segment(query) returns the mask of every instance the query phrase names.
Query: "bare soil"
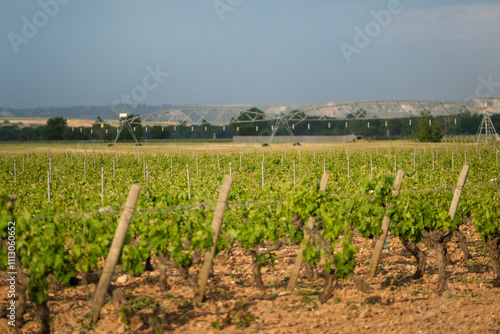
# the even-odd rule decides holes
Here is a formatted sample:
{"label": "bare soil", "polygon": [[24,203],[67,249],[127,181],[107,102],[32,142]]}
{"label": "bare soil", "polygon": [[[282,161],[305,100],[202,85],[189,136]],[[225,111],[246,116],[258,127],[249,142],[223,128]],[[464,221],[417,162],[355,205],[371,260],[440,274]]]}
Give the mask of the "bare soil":
{"label": "bare soil", "polygon": [[[101,319],[95,326],[91,324],[89,315],[92,285],[65,288],[50,295],[49,303],[52,331],[56,333],[124,333],[128,332],[147,333],[163,332],[182,333],[421,333],[500,333],[500,288],[493,287],[494,276],[484,249],[484,245],[470,223],[463,228],[473,260],[464,261],[456,237],[449,243],[452,265],[447,266],[448,287],[441,297],[436,294],[437,274],[435,251],[420,245],[427,254],[427,271],[422,279],[412,280],[416,262],[393,235],[388,237],[388,248],[383,251],[378,275],[369,282],[370,293],[358,291],[351,280],[341,281],[332,298],[322,306],[317,299],[325,282],[318,277],[307,281],[303,267],[297,289],[293,293],[286,292],[286,284],[293,265],[298,246],[285,246],[277,253],[275,265],[262,269],[266,290],[257,289],[253,281],[251,260],[242,249],[234,249],[231,256],[223,253],[214,263],[214,275],[209,281],[205,303],[192,304],[193,287],[199,267],[190,268],[190,279],[184,280],[175,268],[169,266],[167,270],[169,290],[162,293],[158,287],[159,269],[144,273],[139,277],[129,277],[118,268],[114,278],[124,283],[113,283],[117,288],[121,288],[132,310],[129,315],[109,298],[101,312]],[[373,250],[371,240],[355,238],[359,251],[356,273],[362,277],[366,275]],[[39,332],[40,324],[30,303],[22,333]],[[6,306],[7,286],[3,281],[0,290],[0,302]],[[14,332],[6,325],[5,314],[0,324],[0,332]]]}

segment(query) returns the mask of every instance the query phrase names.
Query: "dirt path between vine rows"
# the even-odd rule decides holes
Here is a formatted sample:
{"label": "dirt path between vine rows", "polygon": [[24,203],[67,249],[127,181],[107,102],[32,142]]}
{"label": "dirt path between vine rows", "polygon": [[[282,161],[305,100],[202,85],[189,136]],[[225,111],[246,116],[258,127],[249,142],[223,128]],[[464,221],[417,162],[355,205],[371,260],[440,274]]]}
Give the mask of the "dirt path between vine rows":
{"label": "dirt path between vine rows", "polygon": [[[491,287],[494,277],[482,243],[470,224],[463,228],[474,260],[464,261],[455,239],[449,244],[453,265],[448,266],[448,288],[441,297],[436,294],[437,270],[434,264],[435,253],[421,245],[428,255],[426,276],[418,280],[411,279],[415,261],[393,236],[388,237],[389,249],[384,249],[378,276],[369,282],[371,290],[368,294],[360,292],[350,280],[342,281],[331,300],[321,306],[317,298],[323,286],[323,280],[318,278],[307,280],[303,269],[296,291],[292,293],[285,292],[286,283],[291,271],[298,247],[286,246],[277,253],[275,266],[262,269],[266,291],[256,288],[253,281],[250,257],[241,249],[235,249],[232,256],[217,259],[214,266],[214,276],[209,281],[206,303],[197,305],[191,302],[193,294],[191,286],[199,267],[191,268],[189,281],[184,280],[174,268],[167,268],[169,291],[160,292],[157,283],[160,272],[156,269],[137,277],[131,277],[117,271],[113,279],[120,277],[121,283],[114,284],[123,290],[128,303],[132,306],[133,314],[128,314],[110,301],[103,308],[100,321],[94,327],[89,320],[91,286],[66,287],[50,296],[51,325],[54,333],[150,333],[161,332],[184,333],[442,333],[500,333],[500,288]],[[359,250],[356,272],[362,277],[366,274],[373,249],[370,240],[354,238]],[[22,333],[38,332],[40,325],[30,304]],[[7,303],[7,284],[3,281],[0,290],[2,310]],[[1,333],[13,332],[7,325],[4,314],[0,326]]]}

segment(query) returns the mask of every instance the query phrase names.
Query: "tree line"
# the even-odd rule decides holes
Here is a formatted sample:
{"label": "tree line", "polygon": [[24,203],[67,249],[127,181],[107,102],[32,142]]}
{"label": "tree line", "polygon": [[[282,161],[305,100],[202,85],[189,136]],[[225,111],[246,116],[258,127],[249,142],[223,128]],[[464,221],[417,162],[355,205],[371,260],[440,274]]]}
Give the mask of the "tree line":
{"label": "tree line", "polygon": [[[331,120],[327,121],[314,117],[309,116],[304,121],[298,122],[290,126],[294,135],[318,135],[322,136],[354,134],[369,139],[408,139],[413,138],[420,141],[440,141],[444,135],[475,135],[480,125],[483,115],[475,114],[465,111],[453,116],[432,117],[428,111],[422,111],[420,116],[388,119],[376,118],[366,119],[366,111],[359,109],[356,113],[347,115],[346,119]],[[212,125],[204,119],[199,125],[182,124],[174,126],[151,125],[143,125],[140,116],[128,115],[132,131],[138,140],[189,139],[230,139],[235,136],[270,136],[274,129],[275,120],[267,120],[264,112],[256,108],[251,108],[232,120],[229,125],[223,126]],[[91,127],[69,127],[65,118],[61,117],[48,118],[46,126],[30,127],[24,127],[20,124],[12,124],[7,121],[0,125],[0,141],[69,141],[73,140],[78,141],[92,140],[103,141],[114,141],[117,135],[118,128],[106,122],[99,117]],[[128,129],[124,129],[121,133],[118,141],[130,141],[134,139]],[[495,127],[500,130],[500,114],[490,116]],[[288,130],[283,126],[276,130],[276,136],[288,135]],[[296,118],[301,118],[306,116],[299,113]]]}

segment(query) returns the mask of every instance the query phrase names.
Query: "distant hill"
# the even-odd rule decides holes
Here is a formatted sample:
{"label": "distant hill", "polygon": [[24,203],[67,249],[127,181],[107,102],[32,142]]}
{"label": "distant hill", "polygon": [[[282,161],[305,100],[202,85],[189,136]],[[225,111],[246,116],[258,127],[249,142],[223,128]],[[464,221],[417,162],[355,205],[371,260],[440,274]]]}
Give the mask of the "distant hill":
{"label": "distant hill", "polygon": [[[73,106],[69,107],[45,107],[21,109],[5,108],[0,108],[0,118],[28,117],[31,118],[39,117],[46,118],[61,116],[67,118],[80,118],[95,119],[99,116],[103,119],[118,119],[118,116],[113,112],[109,106]],[[155,106],[145,105],[138,105],[134,111],[135,114],[139,114],[141,115],[148,114],[170,109],[174,107],[170,105]]]}
{"label": "distant hill", "polygon": [[[349,114],[354,115],[361,107],[366,113],[366,117],[378,117],[381,106],[386,116],[390,118],[406,117],[410,114],[420,114],[421,108],[427,108],[426,101],[420,101],[423,103],[393,101],[376,101],[374,102],[336,103],[332,102],[321,104],[304,104],[306,105],[295,104],[255,105],[258,108],[262,110],[269,115],[285,114],[293,110],[309,110],[320,107],[323,108],[323,113],[336,118],[342,118]],[[0,108],[0,118],[17,118],[21,117],[32,118],[47,118],[61,116],[70,119],[89,119],[94,120],[98,117],[107,120],[118,120],[118,115],[108,106],[72,106],[70,107],[45,107],[20,109],[8,108]],[[133,111],[134,114],[143,115],[155,113],[172,109],[207,108],[212,108],[229,107],[234,109],[247,110],[254,106],[251,105],[233,105],[215,106],[181,105],[164,105],[156,106],[143,104],[139,104]],[[500,99],[494,98],[487,99],[474,99],[466,103],[474,110],[477,110],[486,103],[488,104],[490,113],[500,113]],[[459,108],[459,104],[451,109],[444,108],[441,102],[437,103],[433,103],[428,109],[435,117],[443,113],[456,112],[453,108]],[[126,106],[121,107],[115,106],[115,110],[122,111],[130,113]],[[215,115],[210,115],[214,117],[206,117],[207,121],[212,122]],[[314,115],[313,111],[310,115]]]}

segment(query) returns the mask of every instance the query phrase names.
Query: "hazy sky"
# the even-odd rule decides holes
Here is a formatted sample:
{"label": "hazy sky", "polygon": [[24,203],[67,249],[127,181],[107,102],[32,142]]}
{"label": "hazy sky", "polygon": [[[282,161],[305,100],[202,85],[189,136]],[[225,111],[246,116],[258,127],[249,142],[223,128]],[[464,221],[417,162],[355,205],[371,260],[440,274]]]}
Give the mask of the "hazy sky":
{"label": "hazy sky", "polygon": [[395,99],[463,100],[469,97],[500,96],[500,1],[378,0],[374,1],[278,0],[106,0],[51,0],[29,1],[0,0],[0,107],[30,107],[86,105],[105,105],[118,102],[156,104],[261,104],[342,102]]}

